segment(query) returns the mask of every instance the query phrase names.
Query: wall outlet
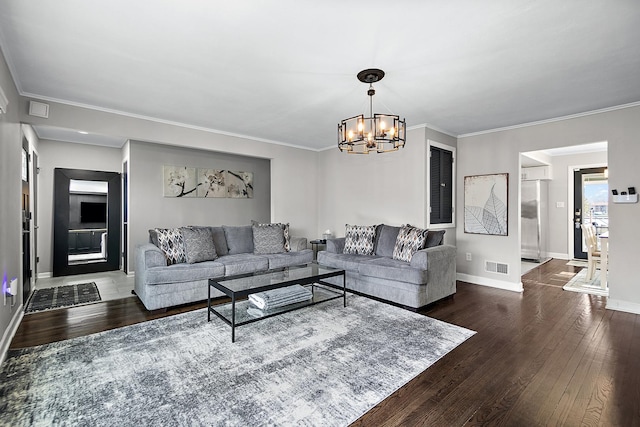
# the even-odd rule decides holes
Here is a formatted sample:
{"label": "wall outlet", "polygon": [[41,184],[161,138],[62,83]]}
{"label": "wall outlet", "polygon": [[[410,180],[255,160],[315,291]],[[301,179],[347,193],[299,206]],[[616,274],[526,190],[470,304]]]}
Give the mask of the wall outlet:
{"label": "wall outlet", "polygon": [[556,208],[563,208],[565,207],[565,203],[563,202],[556,202]]}
{"label": "wall outlet", "polygon": [[472,261],[472,254],[468,252],[466,254],[466,261]]}

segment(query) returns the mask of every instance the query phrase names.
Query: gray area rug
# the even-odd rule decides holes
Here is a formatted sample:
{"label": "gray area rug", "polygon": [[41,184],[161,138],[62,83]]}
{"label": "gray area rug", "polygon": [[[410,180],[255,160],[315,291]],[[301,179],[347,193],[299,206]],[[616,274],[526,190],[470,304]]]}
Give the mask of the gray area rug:
{"label": "gray area rug", "polygon": [[591,280],[587,280],[587,268],[582,268],[566,285],[562,286],[564,290],[594,295],[605,296],[609,295],[608,289],[602,289],[600,280],[601,270],[597,269],[594,274],[593,278]]}
{"label": "gray area rug", "polygon": [[26,314],[35,312],[79,305],[101,301],[101,297],[96,284],[92,282],[87,283],[68,285],[50,288],[36,289],[31,297],[25,310]]}
{"label": "gray area rug", "polygon": [[231,343],[229,327],[217,318],[207,323],[204,309],[88,336],[21,350],[12,350],[0,371],[0,411],[2,422],[13,426],[36,425],[218,425],[239,426],[284,425],[335,426],[349,424],[474,334],[470,330],[362,297],[349,294],[347,309],[339,299],[240,327],[236,331],[236,344]]}

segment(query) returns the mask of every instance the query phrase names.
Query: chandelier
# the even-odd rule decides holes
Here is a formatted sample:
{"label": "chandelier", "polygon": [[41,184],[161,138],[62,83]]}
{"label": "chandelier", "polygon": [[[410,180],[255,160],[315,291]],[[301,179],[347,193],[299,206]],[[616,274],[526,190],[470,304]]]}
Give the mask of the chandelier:
{"label": "chandelier", "polygon": [[376,69],[367,69],[358,73],[357,77],[361,82],[369,84],[368,94],[370,107],[369,116],[360,115],[342,120],[338,125],[338,147],[341,151],[353,154],[368,154],[372,151],[380,153],[396,151],[405,145],[406,125],[404,120],[400,120],[398,115],[373,113],[373,96],[375,92],[372,84],[379,81],[385,76],[384,70]]}

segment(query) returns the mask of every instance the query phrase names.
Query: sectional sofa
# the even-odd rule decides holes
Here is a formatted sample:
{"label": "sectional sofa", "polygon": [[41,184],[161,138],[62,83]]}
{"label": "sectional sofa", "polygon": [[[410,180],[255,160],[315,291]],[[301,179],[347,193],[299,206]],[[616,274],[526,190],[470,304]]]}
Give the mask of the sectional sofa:
{"label": "sectional sofa", "polygon": [[[208,299],[208,278],[222,277],[305,264],[313,261],[313,251],[307,248],[307,238],[288,237],[288,224],[255,224],[251,226],[186,227],[176,229],[154,229],[149,232],[149,243],[137,246],[135,262],[135,293],[149,311]],[[223,296],[222,292],[212,289],[212,296]],[[279,233],[276,227],[282,227]]]}
{"label": "sectional sofa", "polygon": [[426,232],[425,241],[417,244],[424,248],[418,248],[405,258],[409,261],[394,259],[394,253],[398,252],[398,237],[402,228],[382,224],[375,227],[375,235],[371,243],[373,247],[363,251],[356,249],[355,252],[363,252],[371,254],[351,253],[345,253],[345,246],[349,236],[327,240],[326,250],[318,252],[318,263],[327,266],[346,270],[346,287],[351,290],[413,309],[419,308],[456,293],[456,247],[443,244],[444,230]]}

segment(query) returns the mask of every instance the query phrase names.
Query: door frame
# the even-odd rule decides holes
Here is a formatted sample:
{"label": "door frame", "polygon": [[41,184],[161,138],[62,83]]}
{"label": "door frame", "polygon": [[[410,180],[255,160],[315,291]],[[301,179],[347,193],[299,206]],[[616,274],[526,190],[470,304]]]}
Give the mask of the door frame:
{"label": "door frame", "polygon": [[567,175],[568,178],[567,183],[567,214],[568,234],[567,232],[568,251],[567,255],[569,260],[574,259],[574,214],[575,210],[574,193],[574,173],[575,169],[586,169],[593,168],[608,167],[607,163],[596,163],[594,164],[588,164],[570,165],[568,166]]}

